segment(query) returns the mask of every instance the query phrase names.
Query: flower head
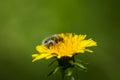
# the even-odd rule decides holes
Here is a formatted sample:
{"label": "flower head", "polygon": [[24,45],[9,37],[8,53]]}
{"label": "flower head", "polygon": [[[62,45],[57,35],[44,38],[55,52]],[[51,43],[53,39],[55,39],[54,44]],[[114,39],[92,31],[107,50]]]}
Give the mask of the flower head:
{"label": "flower head", "polygon": [[[93,52],[92,50],[88,49],[88,47],[97,46],[96,42],[94,40],[90,39],[85,39],[86,37],[86,35],[78,35],[70,33],[64,33],[66,34],[61,33],[63,34],[57,34],[55,35],[51,38],[47,39],[48,42],[44,42],[43,44],[36,46],[36,50],[40,53],[38,54],[33,54],[32,57],[34,58],[33,61],[33,62],[40,59],[44,58],[48,59],[54,57],[58,58],[59,59],[63,57],[71,57],[75,55],[75,54],[84,53],[85,51],[92,52]],[[53,41],[50,41],[51,40]]]}

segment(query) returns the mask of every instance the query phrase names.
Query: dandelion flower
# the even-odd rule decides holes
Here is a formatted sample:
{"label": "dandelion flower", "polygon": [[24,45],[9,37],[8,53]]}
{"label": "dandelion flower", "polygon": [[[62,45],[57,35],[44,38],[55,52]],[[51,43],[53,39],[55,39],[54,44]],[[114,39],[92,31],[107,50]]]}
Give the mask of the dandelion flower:
{"label": "dandelion flower", "polygon": [[[46,41],[47,46],[45,45],[45,41],[44,44],[43,44],[36,46],[36,50],[40,53],[38,54],[33,54],[32,57],[34,58],[32,62],[36,61],[43,58],[49,59],[50,58],[55,57],[59,59],[63,57],[71,57],[75,55],[76,54],[85,53],[85,51],[89,52],[93,52],[92,50],[88,49],[88,47],[97,46],[96,42],[90,38],[91,39],[85,39],[86,37],[86,35],[78,35],[70,33],[64,33],[66,34],[61,33],[63,34],[56,34],[51,37],[47,39],[46,40]],[[51,41],[51,42],[48,41],[52,40]]]}

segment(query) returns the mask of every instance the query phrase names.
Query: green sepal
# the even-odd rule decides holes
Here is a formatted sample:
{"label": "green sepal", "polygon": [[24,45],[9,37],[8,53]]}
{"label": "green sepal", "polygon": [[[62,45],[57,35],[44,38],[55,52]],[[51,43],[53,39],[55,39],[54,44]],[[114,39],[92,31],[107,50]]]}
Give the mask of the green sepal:
{"label": "green sepal", "polygon": [[76,61],[82,63],[83,61],[79,59],[75,59]]}
{"label": "green sepal", "polygon": [[48,66],[50,67],[56,60],[53,60]]}
{"label": "green sepal", "polygon": [[79,63],[74,62],[74,65],[78,67],[83,70],[87,70],[87,68],[86,67]]}
{"label": "green sepal", "polygon": [[48,76],[49,76],[56,73],[60,68],[58,65],[54,70],[49,73]]}
{"label": "green sepal", "polygon": [[88,63],[83,61],[79,59],[76,59],[76,63],[77,62],[85,64],[89,64]]}
{"label": "green sepal", "polygon": [[72,76],[73,70],[73,68],[68,68],[67,70],[66,68],[65,75],[66,76]]}

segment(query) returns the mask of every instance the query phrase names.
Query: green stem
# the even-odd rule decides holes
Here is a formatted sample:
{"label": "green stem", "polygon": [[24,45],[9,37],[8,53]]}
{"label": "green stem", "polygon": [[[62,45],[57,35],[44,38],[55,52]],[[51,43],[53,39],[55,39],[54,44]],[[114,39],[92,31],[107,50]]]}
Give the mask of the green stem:
{"label": "green stem", "polygon": [[75,80],[75,77],[73,75],[69,76],[66,76],[65,70],[61,68],[62,80]]}
{"label": "green stem", "polygon": [[67,76],[63,79],[66,80],[75,80],[74,76]]}

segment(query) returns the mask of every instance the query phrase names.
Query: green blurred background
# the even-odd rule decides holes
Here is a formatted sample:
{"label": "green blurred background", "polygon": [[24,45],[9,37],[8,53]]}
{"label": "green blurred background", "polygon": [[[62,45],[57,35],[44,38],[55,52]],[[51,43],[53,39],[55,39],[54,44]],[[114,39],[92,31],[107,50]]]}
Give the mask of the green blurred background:
{"label": "green blurred background", "polygon": [[119,0],[59,0],[61,1],[53,0],[0,0],[0,80],[61,80],[60,77],[61,77],[59,72],[56,74],[49,77],[47,77],[48,72],[53,69],[57,63],[55,63],[52,67],[48,67],[48,64],[53,60],[51,59],[47,60],[43,59],[34,63],[30,62],[32,61],[31,55],[36,52],[35,47],[36,45],[41,44],[42,39],[53,34],[70,32],[78,34],[87,34],[89,39],[91,36],[94,40],[98,42],[98,46],[93,48],[94,52],[93,54],[83,54],[78,56],[80,59],[89,63],[88,68],[88,72],[86,72],[82,71],[78,73],[79,75],[79,79],[77,80],[120,80],[120,48],[119,44],[120,38],[120,15],[119,11],[120,7]]}

